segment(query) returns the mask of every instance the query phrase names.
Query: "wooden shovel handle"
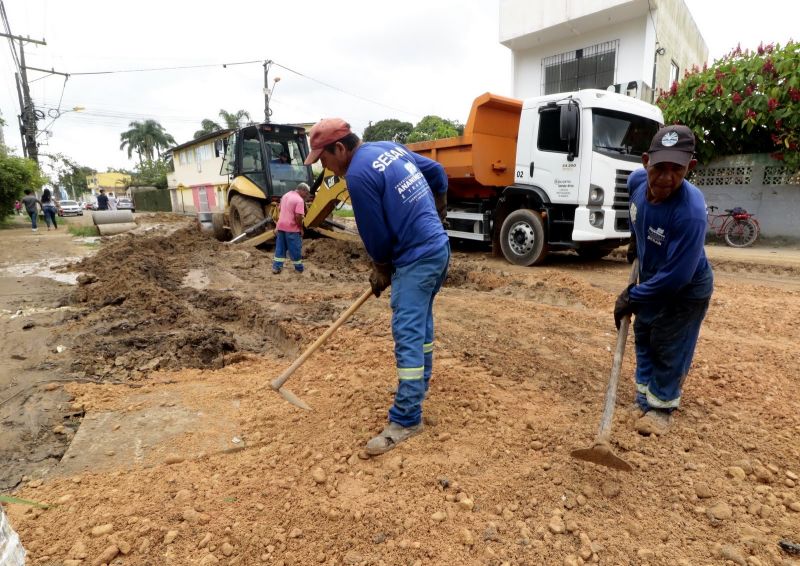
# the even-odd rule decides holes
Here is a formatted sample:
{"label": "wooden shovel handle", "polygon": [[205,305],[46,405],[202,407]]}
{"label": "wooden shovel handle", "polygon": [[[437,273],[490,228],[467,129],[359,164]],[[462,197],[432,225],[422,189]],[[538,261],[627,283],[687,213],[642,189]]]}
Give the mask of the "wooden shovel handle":
{"label": "wooden shovel handle", "polygon": [[[615,407],[619,377],[625,349],[629,327],[631,320],[631,316],[627,315],[622,320],[618,331],[616,345],[611,372],[605,395],[605,403],[599,429],[595,443],[600,443],[607,442],[610,436],[612,420]],[[638,275],[638,259],[635,259],[632,265],[628,280],[628,286],[637,282]]]}
{"label": "wooden shovel handle", "polygon": [[279,376],[271,382],[271,387],[276,390],[281,388],[285,382],[340,326],[350,318],[355,311],[359,308],[369,299],[372,294],[371,288],[365,291],[336,321],[332,323],[328,329],[310,346]]}

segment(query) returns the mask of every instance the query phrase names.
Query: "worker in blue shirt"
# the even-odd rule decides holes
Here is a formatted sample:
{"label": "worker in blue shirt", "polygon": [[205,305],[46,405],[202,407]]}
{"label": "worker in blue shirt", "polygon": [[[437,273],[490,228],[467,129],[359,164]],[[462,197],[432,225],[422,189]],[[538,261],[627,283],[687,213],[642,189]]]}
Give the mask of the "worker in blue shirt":
{"label": "worker in blue shirt", "polygon": [[391,284],[392,331],[394,339],[398,385],[393,406],[389,410],[388,423],[382,432],[367,442],[366,452],[371,455],[383,454],[422,430],[422,403],[426,395],[432,370],[434,330],[432,308],[434,300],[446,277],[450,254],[449,241],[443,225],[446,212],[447,177],[441,165],[392,142],[362,143],[343,119],[322,119],[310,131],[311,151],[304,164],[309,165],[320,159],[324,167],[346,180],[359,234],[373,263],[370,283],[376,298]]}
{"label": "worker in blue shirt", "polygon": [[648,152],[642,155],[644,168],[633,172],[628,179],[632,235],[635,239],[635,249],[639,262],[639,280],[620,294],[615,305],[615,321],[618,328],[622,317],[635,313],[634,329],[636,357],[636,402],[643,415],[637,420],[636,429],[643,434],[665,434],[672,423],[672,413],[680,404],[682,386],[690,367],[702,322],[706,314],[713,290],[713,273],[704,251],[707,220],[704,195],[684,178],[696,165],[694,135],[689,127],[681,125],[671,125],[660,129],[653,138]]}

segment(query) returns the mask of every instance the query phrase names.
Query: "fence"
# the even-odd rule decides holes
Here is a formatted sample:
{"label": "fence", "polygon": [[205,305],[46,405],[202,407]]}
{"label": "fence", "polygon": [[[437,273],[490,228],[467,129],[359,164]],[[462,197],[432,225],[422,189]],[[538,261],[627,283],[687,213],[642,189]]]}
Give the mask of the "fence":
{"label": "fence", "polygon": [[699,166],[691,173],[690,181],[703,191],[707,204],[716,206],[723,210],[739,206],[757,215],[763,236],[800,239],[800,172],[790,170],[766,154],[748,154],[715,159],[707,165]]}
{"label": "fence", "polygon": [[170,201],[170,194],[168,190],[162,189],[158,189],[154,187],[131,187],[130,191],[132,195],[135,209],[141,212],[143,211],[156,212],[160,211],[169,213],[172,209]]}

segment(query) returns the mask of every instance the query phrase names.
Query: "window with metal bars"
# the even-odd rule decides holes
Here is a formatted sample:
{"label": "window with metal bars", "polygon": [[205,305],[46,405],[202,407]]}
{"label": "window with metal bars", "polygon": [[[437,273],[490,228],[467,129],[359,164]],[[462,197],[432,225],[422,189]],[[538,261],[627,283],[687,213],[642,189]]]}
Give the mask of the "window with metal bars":
{"label": "window with metal bars", "polygon": [[542,62],[542,90],[544,94],[550,94],[562,92],[569,92],[586,88],[597,88],[604,89],[615,82],[615,75],[619,40],[614,40],[544,58]]}

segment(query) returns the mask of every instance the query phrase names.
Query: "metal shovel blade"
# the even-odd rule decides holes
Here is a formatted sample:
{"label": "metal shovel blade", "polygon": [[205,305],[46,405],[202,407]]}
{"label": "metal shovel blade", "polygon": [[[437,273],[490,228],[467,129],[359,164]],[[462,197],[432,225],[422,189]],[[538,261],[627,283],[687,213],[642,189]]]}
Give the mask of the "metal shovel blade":
{"label": "metal shovel blade", "polygon": [[574,450],[570,453],[571,457],[618,470],[629,472],[633,471],[632,466],[624,460],[614,454],[609,444],[605,443],[597,443],[590,448]]}
{"label": "metal shovel blade", "polygon": [[285,388],[281,387],[279,388],[272,388],[276,391],[287,401],[292,404],[302,409],[311,411],[311,407],[301,399],[292,392]]}

